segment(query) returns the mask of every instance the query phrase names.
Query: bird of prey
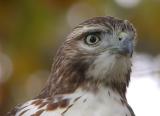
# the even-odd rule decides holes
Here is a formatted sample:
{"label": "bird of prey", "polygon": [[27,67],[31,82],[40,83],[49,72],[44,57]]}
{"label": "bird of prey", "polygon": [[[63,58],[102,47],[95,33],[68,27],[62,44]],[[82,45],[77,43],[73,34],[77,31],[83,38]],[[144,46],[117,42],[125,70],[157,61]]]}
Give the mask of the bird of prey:
{"label": "bird of prey", "polygon": [[135,44],[136,36],[136,31],[132,24],[129,21],[109,16],[103,17],[95,17],[87,20],[83,22],[74,28],[73,29],[57,52],[51,71],[51,73],[47,82],[42,90],[38,96],[33,99],[15,107],[7,114],[10,116],[135,116],[135,115],[132,109],[129,105],[126,98],[126,90],[130,80],[131,68],[132,65],[131,60]]}

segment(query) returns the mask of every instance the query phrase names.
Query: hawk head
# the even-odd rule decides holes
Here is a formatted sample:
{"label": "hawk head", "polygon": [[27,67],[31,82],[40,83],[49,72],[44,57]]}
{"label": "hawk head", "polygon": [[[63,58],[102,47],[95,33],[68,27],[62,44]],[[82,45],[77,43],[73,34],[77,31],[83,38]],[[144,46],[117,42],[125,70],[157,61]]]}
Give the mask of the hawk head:
{"label": "hawk head", "polygon": [[50,77],[46,85],[39,96],[43,97],[47,95],[50,96],[61,93],[74,92],[78,87],[87,88],[91,88],[99,86],[99,85],[108,86],[116,90],[122,94],[125,94],[126,88],[129,82],[131,69],[131,59],[135,43],[136,33],[134,28],[132,24],[126,20],[123,20],[108,16],[106,17],[96,17],[85,21],[74,28],[72,32],[68,35],[65,41],[60,48],[57,53],[54,61]]}

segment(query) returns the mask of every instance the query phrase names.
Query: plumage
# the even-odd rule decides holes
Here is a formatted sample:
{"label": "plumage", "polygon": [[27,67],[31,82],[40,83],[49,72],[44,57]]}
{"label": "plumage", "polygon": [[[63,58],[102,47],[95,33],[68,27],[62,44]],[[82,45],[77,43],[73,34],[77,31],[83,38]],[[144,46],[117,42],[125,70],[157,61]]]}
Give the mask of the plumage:
{"label": "plumage", "polygon": [[126,94],[126,89],[129,84],[132,62],[131,64],[131,60],[133,49],[135,44],[136,32],[132,24],[126,20],[123,20],[108,16],[106,17],[97,17],[87,20],[75,27],[71,33],[67,36],[65,41],[59,49],[54,60],[50,76],[46,84],[40,93],[36,98],[14,108],[7,115],[14,116],[30,116],[28,115],[37,116],[135,116],[131,108],[128,104],[125,94]]}

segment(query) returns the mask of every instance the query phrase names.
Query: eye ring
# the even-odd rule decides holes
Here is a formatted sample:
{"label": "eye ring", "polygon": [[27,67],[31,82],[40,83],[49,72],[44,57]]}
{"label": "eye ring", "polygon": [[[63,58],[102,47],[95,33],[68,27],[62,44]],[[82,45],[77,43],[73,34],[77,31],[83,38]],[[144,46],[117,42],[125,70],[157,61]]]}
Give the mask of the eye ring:
{"label": "eye ring", "polygon": [[89,34],[91,35],[87,35],[85,38],[85,40],[84,40],[87,45],[96,45],[98,42],[99,44],[100,38],[99,36],[94,34]]}

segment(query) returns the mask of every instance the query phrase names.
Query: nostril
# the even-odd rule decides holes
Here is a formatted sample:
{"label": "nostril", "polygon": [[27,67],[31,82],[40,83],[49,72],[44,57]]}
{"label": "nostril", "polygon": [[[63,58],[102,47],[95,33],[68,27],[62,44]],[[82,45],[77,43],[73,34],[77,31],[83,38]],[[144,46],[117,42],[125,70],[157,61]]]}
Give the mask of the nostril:
{"label": "nostril", "polygon": [[118,38],[120,42],[122,39],[121,37]]}

